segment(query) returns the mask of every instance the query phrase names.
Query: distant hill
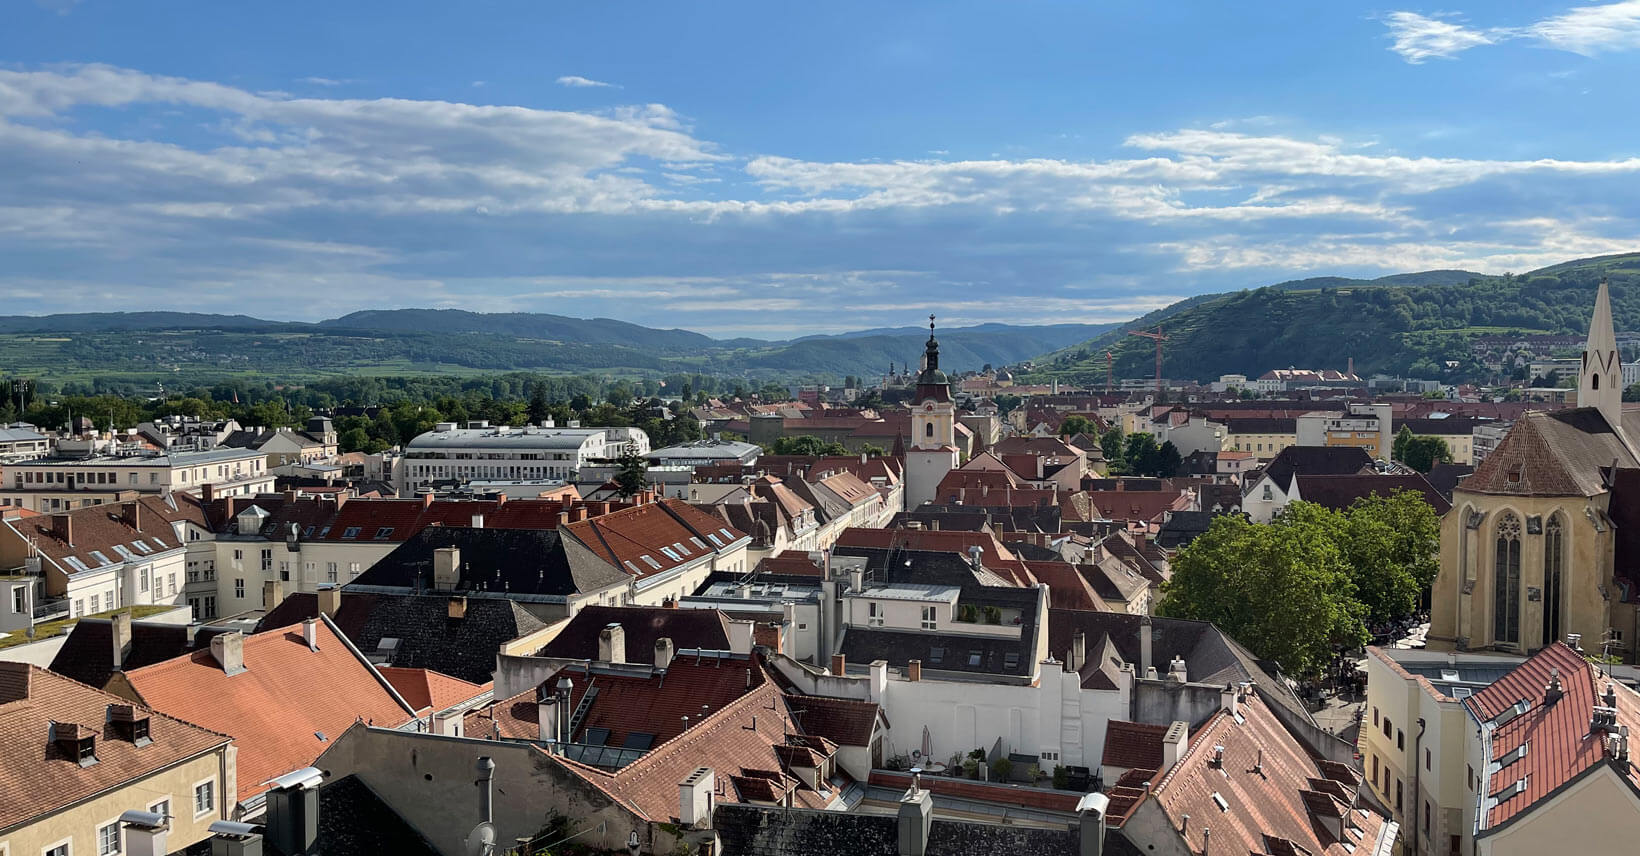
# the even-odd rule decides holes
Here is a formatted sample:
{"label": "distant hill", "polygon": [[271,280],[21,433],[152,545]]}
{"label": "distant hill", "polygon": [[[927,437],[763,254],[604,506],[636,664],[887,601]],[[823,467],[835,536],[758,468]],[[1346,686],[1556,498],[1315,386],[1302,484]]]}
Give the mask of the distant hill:
{"label": "distant hill", "polygon": [[279,329],[288,326],[285,322],[273,322],[242,315],[224,315],[180,312],[101,312],[90,313],[57,314],[38,316],[0,316],[0,333],[8,334],[29,333],[77,333],[146,330],[230,330]]}
{"label": "distant hill", "polygon": [[541,313],[480,313],[451,309],[395,309],[361,311],[317,323],[320,328],[364,330],[376,332],[425,333],[454,332],[493,334],[540,340],[592,344],[612,344],[630,346],[640,343],[649,348],[686,350],[721,347],[722,343],[702,334],[678,329],[661,330],[607,318],[584,319]]}
{"label": "distant hill", "polygon": [[1190,298],[1037,361],[1039,368],[1029,379],[1056,378],[1098,386],[1106,377],[1105,351],[1112,352],[1116,377],[1152,377],[1154,370],[1154,342],[1127,333],[1161,326],[1165,334],[1163,374],[1169,378],[1207,380],[1232,372],[1255,376],[1275,367],[1343,368],[1352,357],[1358,373],[1378,372],[1456,381],[1488,379],[1487,369],[1471,355],[1470,342],[1477,336],[1508,331],[1578,333],[1585,331],[1598,280],[1609,276],[1618,329],[1640,329],[1640,254],[1625,254],[1568,262],[1520,275],[1489,276],[1462,271],[1428,271],[1367,280],[1327,277],[1293,281],[1251,290]]}

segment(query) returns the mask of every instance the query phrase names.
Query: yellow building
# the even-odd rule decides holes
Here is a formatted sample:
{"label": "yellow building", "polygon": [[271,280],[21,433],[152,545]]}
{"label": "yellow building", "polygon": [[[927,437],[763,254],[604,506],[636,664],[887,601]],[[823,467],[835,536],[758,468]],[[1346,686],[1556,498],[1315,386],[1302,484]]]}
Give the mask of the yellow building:
{"label": "yellow building", "polygon": [[1251,418],[1233,418],[1225,420],[1226,434],[1224,448],[1236,451],[1250,452],[1262,461],[1272,459],[1284,449],[1297,444],[1297,420],[1293,418],[1276,418],[1255,417]]}
{"label": "yellow building", "polygon": [[1628,570],[1640,563],[1640,462],[1631,438],[1640,438],[1640,411],[1622,411],[1620,369],[1606,286],[1600,288],[1582,365],[1577,408],[1525,414],[1471,476],[1459,483],[1442,524],[1440,570],[1433,589],[1429,645],[1443,649],[1532,652],[1570,633],[1579,634],[1589,648],[1608,645],[1611,653],[1633,662],[1640,586]]}
{"label": "yellow building", "polygon": [[[131,836],[148,836],[156,853],[174,852],[208,837],[209,824],[227,817],[234,803],[235,758],[231,738],[161,714],[41,668],[20,663],[0,662],[0,743],[5,746],[0,763],[0,853],[9,856],[79,856],[83,854],[130,853],[141,848],[127,848]],[[127,828],[120,818],[127,811],[150,812],[168,819],[157,829]]]}

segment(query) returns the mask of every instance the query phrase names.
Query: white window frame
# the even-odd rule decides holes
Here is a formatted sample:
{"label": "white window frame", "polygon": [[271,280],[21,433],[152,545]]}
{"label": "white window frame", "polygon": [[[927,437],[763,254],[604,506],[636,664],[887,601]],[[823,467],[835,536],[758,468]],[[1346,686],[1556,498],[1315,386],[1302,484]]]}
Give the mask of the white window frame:
{"label": "white window frame", "polygon": [[[124,840],[123,830],[119,818],[115,817],[107,822],[95,825],[94,830],[94,845],[98,856],[118,856],[124,852],[123,846]],[[115,846],[113,850],[104,850],[104,833],[111,828],[113,829],[114,842]]]}
{"label": "white window frame", "polygon": [[73,856],[73,838],[69,837],[53,843],[42,848],[41,851],[42,856],[48,856],[61,848],[65,856]]}
{"label": "white window frame", "polygon": [[[211,814],[216,813],[217,809],[216,778],[214,776],[194,782],[190,790],[193,808],[193,819],[197,821]],[[199,790],[201,786],[207,786],[210,796],[211,804],[202,811],[199,807]]]}
{"label": "white window frame", "polygon": [[[152,801],[148,806],[147,810],[151,813],[159,814],[167,818],[172,817],[170,809],[171,798],[168,793],[164,798]],[[159,811],[160,806],[165,806],[165,811]],[[5,856],[2,852],[0,856]]]}
{"label": "white window frame", "polygon": [[922,607],[921,616],[921,628],[925,630],[933,630],[937,629],[938,619],[938,614],[937,607],[932,605],[926,605]]}

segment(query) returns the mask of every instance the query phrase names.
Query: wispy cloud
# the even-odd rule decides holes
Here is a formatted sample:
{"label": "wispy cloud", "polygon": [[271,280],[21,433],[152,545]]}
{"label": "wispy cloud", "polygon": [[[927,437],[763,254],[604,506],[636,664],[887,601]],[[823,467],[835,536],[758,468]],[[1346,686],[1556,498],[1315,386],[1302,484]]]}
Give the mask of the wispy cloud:
{"label": "wispy cloud", "polygon": [[1496,26],[1478,29],[1455,22],[1450,14],[1438,13],[1428,16],[1409,11],[1392,12],[1383,18],[1392,42],[1391,49],[1413,65],[1432,58],[1451,59],[1472,48],[1516,40],[1528,41],[1541,46],[1589,56],[1640,48],[1640,0],[1621,0],[1614,3],[1583,6],[1521,26]]}
{"label": "wispy cloud", "polygon": [[[1160,129],[1127,136],[1118,155],[1101,159],[1006,158],[828,161],[730,149],[663,104],[631,105],[584,112],[400,98],[272,95],[227,85],[103,66],[0,69],[0,151],[0,301],[16,312],[59,310],[69,300],[125,309],[232,305],[237,312],[335,314],[369,306],[443,305],[617,317],[702,330],[898,325],[907,312],[999,320],[1120,319],[1181,294],[1240,287],[1316,272],[1361,274],[1430,266],[1505,271],[1633,245],[1640,223],[1632,201],[1640,187],[1640,158],[1585,160],[1416,157],[1394,154],[1395,140],[1279,133],[1251,118],[1214,127]],[[133,121],[181,109],[207,117],[185,131]]]}
{"label": "wispy cloud", "polygon": [[334,87],[354,82],[356,81],[329,78],[316,76],[307,76],[299,79],[299,82],[326,87]]}
{"label": "wispy cloud", "polygon": [[1464,51],[1478,46],[1492,44],[1495,40],[1493,35],[1436,17],[1430,17],[1407,11],[1398,11],[1387,15],[1385,21],[1393,42],[1391,49],[1402,56],[1409,63],[1418,64],[1432,58],[1451,59]]}
{"label": "wispy cloud", "polygon": [[595,80],[581,76],[571,75],[569,76],[561,76],[555,80],[558,85],[575,88],[620,88],[616,84]]}

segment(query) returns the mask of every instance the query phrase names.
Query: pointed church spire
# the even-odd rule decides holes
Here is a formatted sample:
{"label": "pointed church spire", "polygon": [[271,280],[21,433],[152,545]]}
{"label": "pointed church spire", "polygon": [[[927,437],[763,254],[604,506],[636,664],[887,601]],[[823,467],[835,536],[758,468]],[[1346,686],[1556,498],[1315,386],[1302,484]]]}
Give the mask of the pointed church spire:
{"label": "pointed church spire", "polygon": [[1610,426],[1621,432],[1621,363],[1616,343],[1607,282],[1603,278],[1599,287],[1583,356],[1578,389],[1578,406],[1598,408]]}

